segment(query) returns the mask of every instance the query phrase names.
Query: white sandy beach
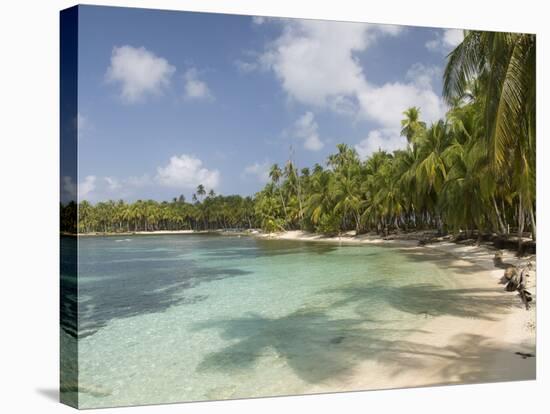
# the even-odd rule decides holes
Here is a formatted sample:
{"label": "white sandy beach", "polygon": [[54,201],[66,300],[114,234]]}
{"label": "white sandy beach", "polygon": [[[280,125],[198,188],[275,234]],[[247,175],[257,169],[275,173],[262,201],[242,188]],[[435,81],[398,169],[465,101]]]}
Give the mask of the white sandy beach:
{"label": "white sandy beach", "polygon": [[[493,259],[495,250],[485,245],[472,246],[443,242],[422,246],[415,240],[384,240],[378,237],[367,235],[356,237],[350,234],[339,237],[328,237],[297,231],[286,232],[258,235],[266,238],[334,243],[387,244],[401,247],[414,255],[429,256],[428,260],[438,262],[442,267],[451,266],[457,273],[457,289],[463,289],[466,295],[475,291],[475,300],[493,302],[497,300],[505,305],[493,310],[489,308],[480,317],[464,317],[449,315],[425,316],[429,319],[422,329],[411,334],[400,350],[385,354],[382,349],[377,362],[370,360],[360,364],[353,375],[347,378],[338,378],[337,382],[317,386],[309,392],[325,392],[331,390],[362,390],[495,381],[527,380],[536,378],[535,338],[536,300],[532,301],[531,309],[526,311],[516,292],[507,292],[499,281],[503,274],[503,270],[494,266]],[[529,260],[535,265],[535,255],[518,259],[509,251],[503,251],[503,262],[522,266]],[[530,274],[528,286],[535,299],[536,282],[535,269]],[[515,352],[533,355],[525,357]],[[395,358],[395,363],[391,364],[391,358]]]}

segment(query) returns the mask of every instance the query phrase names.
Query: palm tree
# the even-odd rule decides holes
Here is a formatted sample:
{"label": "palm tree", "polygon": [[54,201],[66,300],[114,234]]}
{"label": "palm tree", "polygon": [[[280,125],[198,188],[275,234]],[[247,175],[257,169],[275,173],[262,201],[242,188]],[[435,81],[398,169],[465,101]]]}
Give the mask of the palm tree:
{"label": "palm tree", "polygon": [[300,222],[300,227],[304,228],[303,227],[303,206],[301,190],[301,186],[300,177],[298,176],[297,169],[292,161],[289,159],[285,165],[284,174],[286,181],[291,191],[292,190],[296,196],[298,204],[298,218]]}
{"label": "palm tree", "polygon": [[281,187],[278,186],[280,180],[283,174],[278,164],[274,163],[271,167],[270,169],[269,176],[274,186],[276,186],[278,189],[279,194],[283,208],[283,211],[285,215],[285,220],[288,221],[288,214],[287,212],[285,199],[283,195]]}
{"label": "palm tree", "polygon": [[511,165],[511,180],[517,193],[518,236],[520,250],[526,210],[531,220],[533,238],[536,232],[534,211],[535,187],[536,87],[536,36],[531,34],[466,31],[464,40],[450,53],[444,75],[444,95],[448,101],[458,96],[463,96],[473,81],[478,82],[481,93],[481,103],[484,121],[484,138],[489,150],[489,158],[495,170]]}
{"label": "palm tree", "polygon": [[202,198],[206,193],[205,186],[204,188],[203,184],[199,184],[197,187],[196,192],[197,195]]}
{"label": "palm tree", "polygon": [[405,136],[409,145],[414,144],[416,137],[420,134],[422,130],[426,129],[426,124],[420,120],[420,108],[416,107],[411,107],[402,113],[406,116],[401,122],[401,136]]}
{"label": "palm tree", "polygon": [[332,213],[333,205],[333,194],[331,186],[332,178],[332,174],[328,171],[319,171],[321,172],[314,173],[311,180],[311,193],[306,204],[306,209],[309,214],[311,222],[316,226],[318,225],[323,215],[330,214]]}

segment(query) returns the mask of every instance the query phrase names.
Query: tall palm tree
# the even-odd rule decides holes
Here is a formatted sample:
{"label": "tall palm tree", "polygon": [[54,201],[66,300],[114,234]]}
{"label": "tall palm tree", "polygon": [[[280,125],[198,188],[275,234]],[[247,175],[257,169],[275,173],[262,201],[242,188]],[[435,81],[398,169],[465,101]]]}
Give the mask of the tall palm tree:
{"label": "tall palm tree", "polygon": [[203,197],[206,195],[206,191],[204,186],[203,184],[199,184],[197,187],[196,192],[197,195],[202,198]]}
{"label": "tall palm tree", "polygon": [[275,163],[271,166],[270,170],[269,175],[274,186],[278,187],[278,192],[280,197],[283,208],[283,211],[285,215],[285,220],[288,221],[288,216],[285,199],[281,188],[278,184],[283,175],[282,171],[277,163]]}

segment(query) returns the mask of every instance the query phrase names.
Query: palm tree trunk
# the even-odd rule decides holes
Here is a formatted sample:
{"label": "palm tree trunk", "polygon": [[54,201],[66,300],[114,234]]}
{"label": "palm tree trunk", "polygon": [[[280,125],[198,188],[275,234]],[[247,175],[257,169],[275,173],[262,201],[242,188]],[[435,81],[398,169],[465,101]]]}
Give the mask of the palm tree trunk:
{"label": "palm tree trunk", "polygon": [[506,228],[503,221],[502,220],[501,215],[496,202],[494,195],[491,196],[493,203],[493,204],[495,211],[499,227],[500,227],[502,234],[506,234]]}
{"label": "palm tree trunk", "polygon": [[288,216],[286,206],[282,192],[281,188],[279,186],[279,192],[281,200],[283,206],[283,210],[285,215],[285,221],[288,222]]}

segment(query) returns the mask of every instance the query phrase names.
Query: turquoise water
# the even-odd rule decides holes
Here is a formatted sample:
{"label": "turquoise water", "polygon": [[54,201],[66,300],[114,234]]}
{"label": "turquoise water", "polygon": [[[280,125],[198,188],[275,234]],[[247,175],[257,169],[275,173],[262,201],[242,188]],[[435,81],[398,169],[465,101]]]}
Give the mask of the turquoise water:
{"label": "turquoise water", "polygon": [[[245,237],[202,235],[164,235],[156,236],[92,237],[79,239],[78,371],[79,401],[81,408],[280,395],[329,390],[352,373],[359,362],[377,357],[426,323],[426,315],[442,313],[446,304],[439,293],[453,286],[453,274],[429,261],[421,260],[399,249],[375,246],[343,246],[292,241],[263,240]],[[70,341],[70,327],[64,326],[62,341]]]}

